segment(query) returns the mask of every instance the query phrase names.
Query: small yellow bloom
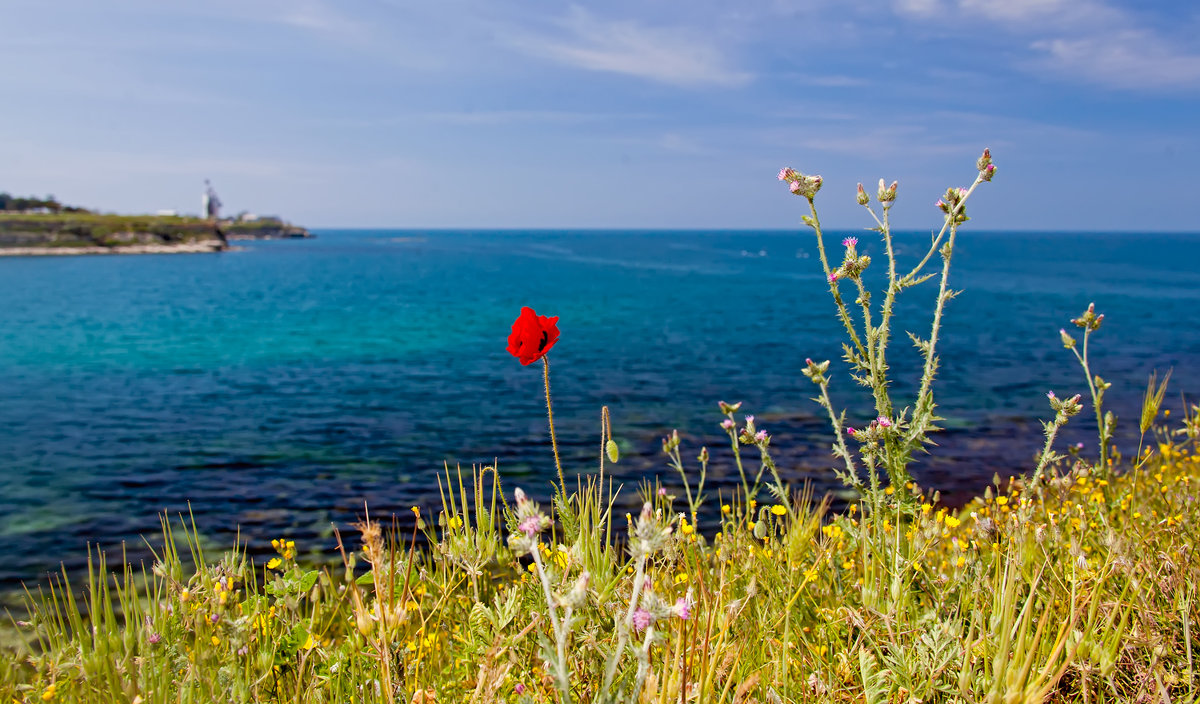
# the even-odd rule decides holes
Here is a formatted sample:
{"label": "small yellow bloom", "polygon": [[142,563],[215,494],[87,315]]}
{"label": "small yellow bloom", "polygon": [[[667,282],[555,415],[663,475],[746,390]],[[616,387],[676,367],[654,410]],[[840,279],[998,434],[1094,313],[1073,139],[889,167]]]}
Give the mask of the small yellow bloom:
{"label": "small yellow bloom", "polygon": [[282,563],[281,559],[277,558],[271,558],[267,563],[267,568],[273,570],[278,568]]}
{"label": "small yellow bloom", "polygon": [[1007,496],[997,496],[996,501],[997,505],[1001,506],[1005,506],[1009,500]]}
{"label": "small yellow bloom", "polygon": [[961,523],[960,519],[954,516],[946,516],[945,521],[946,526],[952,529],[958,527]]}
{"label": "small yellow bloom", "polygon": [[185,588],[181,591],[180,598],[181,602],[186,602],[190,599],[191,595],[190,590]]}
{"label": "small yellow bloom", "polygon": [[884,493],[889,496],[894,494],[895,490],[894,487],[890,486],[886,487]]}
{"label": "small yellow bloom", "polygon": [[775,505],[771,507],[771,513],[777,516],[782,516],[786,514],[787,510],[784,506],[780,505]]}
{"label": "small yellow bloom", "polygon": [[921,505],[922,514],[926,515],[930,513],[932,509],[931,505],[927,503]]}
{"label": "small yellow bloom", "polygon": [[676,575],[675,579],[675,583],[678,584],[683,583],[689,581],[689,575],[685,572],[681,572]]}
{"label": "small yellow bloom", "polygon": [[44,701],[48,701],[52,700],[55,696],[56,690],[56,684],[51,683],[41,695],[41,699]]}
{"label": "small yellow bloom", "polygon": [[462,527],[463,523],[462,519],[456,515],[448,520],[448,525],[451,530],[456,530]]}
{"label": "small yellow bloom", "polygon": [[308,634],[307,638],[303,646],[302,646],[304,650],[311,650],[317,647],[318,644],[311,634]]}
{"label": "small yellow bloom", "polygon": [[221,642],[218,636],[215,635],[211,636],[210,641],[213,646],[218,646]]}
{"label": "small yellow bloom", "polygon": [[725,504],[721,506],[721,511],[723,514],[727,514],[731,513],[731,509],[730,505],[726,504]]}

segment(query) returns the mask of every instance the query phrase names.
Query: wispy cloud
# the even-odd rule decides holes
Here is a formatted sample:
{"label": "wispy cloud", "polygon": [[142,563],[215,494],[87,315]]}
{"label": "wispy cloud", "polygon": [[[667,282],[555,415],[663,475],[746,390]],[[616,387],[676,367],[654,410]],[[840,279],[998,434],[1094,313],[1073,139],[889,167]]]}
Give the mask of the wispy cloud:
{"label": "wispy cloud", "polygon": [[1035,42],[1032,47],[1046,58],[1039,64],[1049,70],[1059,73],[1080,76],[1093,82],[1125,89],[1161,89],[1192,88],[1200,86],[1200,54],[1187,52],[1146,30],[1125,30],[1108,34],[1079,38],[1060,38]]}
{"label": "wispy cloud", "polygon": [[752,74],[732,68],[727,59],[711,42],[710,38],[697,36],[682,28],[651,27],[632,20],[604,20],[579,7],[574,7],[566,16],[555,23],[560,31],[553,34],[518,32],[507,40],[510,46],[530,55],[587,70],[623,74],[658,82],[682,86],[737,86],[750,82]]}

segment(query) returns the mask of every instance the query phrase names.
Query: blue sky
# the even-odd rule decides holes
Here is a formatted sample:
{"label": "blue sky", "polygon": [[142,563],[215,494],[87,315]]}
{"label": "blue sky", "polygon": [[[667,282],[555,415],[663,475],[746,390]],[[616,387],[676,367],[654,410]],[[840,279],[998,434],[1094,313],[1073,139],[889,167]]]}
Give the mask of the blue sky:
{"label": "blue sky", "polygon": [[990,146],[1000,171],[969,209],[980,228],[1194,230],[1200,141],[1200,4],[1190,2],[1123,3],[1105,0],[760,0],[752,2],[629,0],[577,4],[540,0],[208,0],[202,3],[153,0],[7,0],[0,22],[0,190],[58,197],[68,202],[120,212],[198,211],[203,179],[211,178],[228,209],[276,213],[308,226],[485,227],[794,227],[803,204],[774,179],[781,165],[825,176],[819,203],[825,223],[838,228],[867,224],[852,200],[857,181],[900,180],[895,220],[900,227],[929,228],[940,221],[933,203],[946,186],[968,183],[980,148]]}

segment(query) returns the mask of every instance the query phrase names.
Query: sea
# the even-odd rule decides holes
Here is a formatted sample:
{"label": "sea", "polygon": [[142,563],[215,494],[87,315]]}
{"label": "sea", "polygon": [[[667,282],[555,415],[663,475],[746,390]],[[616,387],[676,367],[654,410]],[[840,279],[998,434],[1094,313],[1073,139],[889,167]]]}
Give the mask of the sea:
{"label": "sea", "polygon": [[[411,527],[415,505],[429,518],[440,508],[438,476],[496,465],[504,488],[547,498],[554,473],[540,363],[524,367],[504,349],[510,327],[523,305],[557,318],[562,337],[549,355],[556,428],[567,476],[596,474],[601,444],[601,407],[608,406],[621,461],[605,470],[616,481],[618,512],[637,505],[639,492],[656,483],[681,496],[681,481],[662,451],[662,438],[677,429],[690,470],[703,446],[709,448],[708,506],[716,506],[738,483],[717,402],[739,403],[768,434],[783,476],[795,486],[844,497],[832,473],[831,429],[802,370],[806,359],[832,360],[832,396],[853,426],[874,418],[870,394],[849,377],[841,348],[844,338],[809,231],[325,230],[314,239],[239,243],[238,250],[216,254],[0,258],[0,591],[42,584],[53,571],[80,574],[91,548],[136,562],[151,559],[163,515],[193,522],[204,546],[221,550],[239,541],[261,555],[278,536],[296,540],[301,556],[331,556],[336,528],[346,534],[365,511]],[[943,430],[913,468],[919,483],[960,504],[992,481],[1030,471],[1043,441],[1041,422],[1052,415],[1045,393],[1088,395],[1085,376],[1058,333],[1092,302],[1106,318],[1088,345],[1094,372],[1113,384],[1107,403],[1122,423],[1117,445],[1126,456],[1138,451],[1137,417],[1149,374],[1172,372],[1166,404],[1175,423],[1200,391],[1200,234],[980,232],[963,229],[955,249],[949,286],[960,293],[946,305],[935,390]],[[890,358],[897,406],[911,404],[920,360],[905,331],[928,337],[937,279],[900,295]],[[838,232],[825,235],[833,257],[840,259],[842,237],[853,234],[873,261],[866,275],[878,307],[886,261],[876,232]],[[1096,456],[1095,420],[1087,410],[1067,426],[1059,448],[1083,442],[1083,457]],[[929,247],[929,231],[896,234],[900,264],[911,266]]]}

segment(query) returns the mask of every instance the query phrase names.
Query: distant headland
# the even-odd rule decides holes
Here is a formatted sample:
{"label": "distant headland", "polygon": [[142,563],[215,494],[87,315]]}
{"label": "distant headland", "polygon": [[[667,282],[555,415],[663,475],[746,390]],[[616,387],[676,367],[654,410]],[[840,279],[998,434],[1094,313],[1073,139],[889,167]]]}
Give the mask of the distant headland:
{"label": "distant headland", "polygon": [[54,198],[16,197],[0,191],[0,256],[98,254],[185,253],[217,252],[231,249],[230,241],[254,239],[308,238],[313,236],[307,229],[287,222],[276,216],[262,216],[244,212],[232,217],[220,218],[220,202],[206,181],[201,216],[179,214],[171,209],[143,215],[123,215],[94,212],[84,208],[65,205]]}

